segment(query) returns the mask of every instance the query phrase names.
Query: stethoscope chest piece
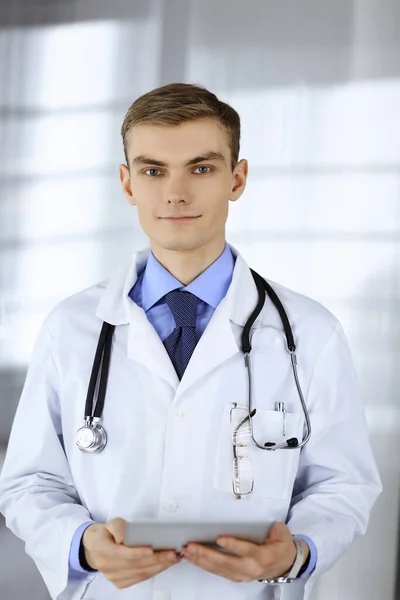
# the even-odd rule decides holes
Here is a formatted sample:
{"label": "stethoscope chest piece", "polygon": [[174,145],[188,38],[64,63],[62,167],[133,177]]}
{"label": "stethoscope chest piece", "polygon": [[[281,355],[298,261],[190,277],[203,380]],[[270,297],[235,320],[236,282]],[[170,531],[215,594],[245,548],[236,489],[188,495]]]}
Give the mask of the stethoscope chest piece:
{"label": "stethoscope chest piece", "polygon": [[77,431],[76,440],[77,447],[84,453],[89,454],[96,454],[100,452],[105,448],[107,441],[106,433],[103,427],[97,423],[89,424],[85,422],[85,425]]}

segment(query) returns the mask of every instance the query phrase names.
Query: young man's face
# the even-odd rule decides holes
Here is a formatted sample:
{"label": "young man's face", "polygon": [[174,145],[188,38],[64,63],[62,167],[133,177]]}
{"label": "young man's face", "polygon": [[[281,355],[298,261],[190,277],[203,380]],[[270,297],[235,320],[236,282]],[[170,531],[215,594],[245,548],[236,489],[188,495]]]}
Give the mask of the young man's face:
{"label": "young man's face", "polygon": [[[151,240],[152,247],[176,251],[194,250],[208,246],[223,248],[229,199],[237,200],[245,188],[247,173],[247,160],[241,160],[231,172],[231,153],[226,134],[216,119],[207,118],[183,123],[177,126],[141,125],[133,127],[128,135],[128,151],[129,169],[123,164],[120,168],[121,185],[130,204],[137,206],[139,220],[144,231]],[[173,220],[174,217],[192,217],[186,220]],[[217,156],[205,158],[210,152]]]}

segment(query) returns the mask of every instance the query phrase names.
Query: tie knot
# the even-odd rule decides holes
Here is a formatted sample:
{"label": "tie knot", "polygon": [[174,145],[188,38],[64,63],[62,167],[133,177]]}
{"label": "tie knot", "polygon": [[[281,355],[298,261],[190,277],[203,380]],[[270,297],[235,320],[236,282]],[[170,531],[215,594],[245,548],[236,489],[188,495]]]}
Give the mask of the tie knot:
{"label": "tie knot", "polygon": [[186,291],[175,290],[166,294],[164,298],[172,313],[177,327],[196,327],[196,311],[199,298],[191,293]]}

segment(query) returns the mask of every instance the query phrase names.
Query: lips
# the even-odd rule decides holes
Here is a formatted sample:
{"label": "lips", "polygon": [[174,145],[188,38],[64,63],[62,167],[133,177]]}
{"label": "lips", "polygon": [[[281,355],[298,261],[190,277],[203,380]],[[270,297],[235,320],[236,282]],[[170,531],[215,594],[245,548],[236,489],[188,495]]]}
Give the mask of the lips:
{"label": "lips", "polygon": [[172,220],[177,220],[192,219],[200,217],[198,216],[174,216],[170,217],[163,217],[163,219]]}

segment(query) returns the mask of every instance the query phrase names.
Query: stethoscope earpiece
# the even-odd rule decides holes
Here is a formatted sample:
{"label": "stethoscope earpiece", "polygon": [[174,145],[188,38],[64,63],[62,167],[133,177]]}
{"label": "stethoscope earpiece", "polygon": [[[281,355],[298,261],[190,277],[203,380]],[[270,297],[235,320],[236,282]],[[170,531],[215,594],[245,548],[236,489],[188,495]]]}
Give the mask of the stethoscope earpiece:
{"label": "stethoscope earpiece", "polygon": [[298,447],[299,443],[297,438],[291,438],[286,442],[288,446],[289,447],[294,448]]}

